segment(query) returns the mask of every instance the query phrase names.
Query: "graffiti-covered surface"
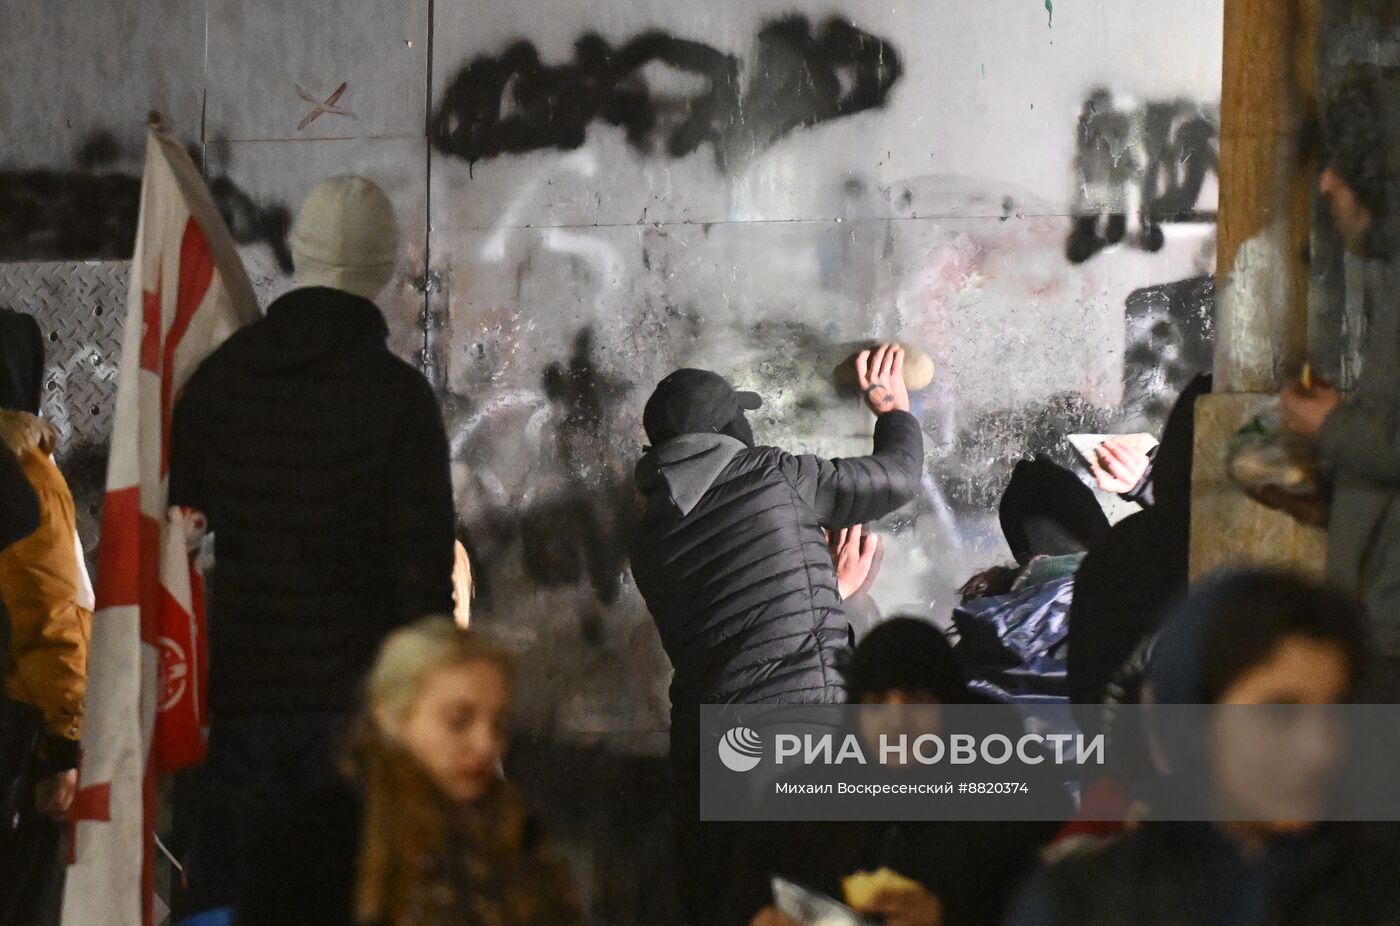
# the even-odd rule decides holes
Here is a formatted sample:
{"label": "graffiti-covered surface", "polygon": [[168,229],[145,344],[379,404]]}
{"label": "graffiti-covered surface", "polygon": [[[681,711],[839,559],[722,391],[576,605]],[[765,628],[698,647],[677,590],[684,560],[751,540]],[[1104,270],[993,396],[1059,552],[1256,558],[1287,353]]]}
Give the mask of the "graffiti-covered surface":
{"label": "graffiti-covered surface", "polygon": [[928,350],[938,369],[933,386],[915,399],[929,448],[923,497],[883,525],[888,547],[875,593],[881,611],[945,619],[961,581],[1007,556],[991,515],[1014,460],[1040,450],[1071,461],[1065,434],[1123,426],[1158,428],[1183,377],[1210,364],[1221,3],[1107,5],[1050,16],[1034,3],[627,3],[600,12],[553,0],[508,8],[463,0],[435,5],[430,255],[442,289],[431,297],[429,344],[448,399],[460,513],[482,572],[481,620],[508,625],[530,645],[543,724],[580,736],[663,724],[668,669],[625,568],[624,542],[635,499],[631,471],[643,445],[639,412],[653,383],[679,365],[712,367],[766,397],[754,420],[759,439],[794,450],[846,456],[868,449],[873,421],[854,397],[838,394],[828,374],[854,342],[870,337],[903,338]]}
{"label": "graffiti-covered surface", "polygon": [[[625,540],[636,500],[631,470],[642,448],[641,407],[653,383],[678,365],[710,366],[766,399],[753,421],[760,441],[836,456],[868,449],[873,418],[829,380],[832,368],[863,338],[902,338],[928,351],[938,368],[932,386],[914,398],[926,439],[926,473],[919,501],[879,526],[888,543],[875,595],[880,611],[946,620],[958,585],[1006,556],[994,509],[1016,458],[1044,451],[1072,463],[1067,433],[1158,428],[1175,392],[1211,356],[1222,0],[1147,0],[1046,4],[1033,0],[716,0],[335,2],[304,4],[117,0],[99,17],[70,4],[2,0],[1,61],[0,262],[46,261],[43,280],[16,264],[1,297],[76,344],[52,350],[50,369],[70,378],[47,401],[50,416],[110,415],[110,332],[94,333],[96,299],[68,296],[98,266],[115,293],[134,236],[144,113],[157,108],[198,157],[264,304],[293,285],[287,235],[299,201],[317,180],[361,172],[387,189],[403,230],[398,274],[381,298],[395,351],[421,367],[439,392],[450,432],[459,521],[477,571],[476,619],[519,649],[526,771],[575,850],[598,922],[666,921],[649,908],[665,869],[637,865],[638,839],[659,847],[669,667],[626,569]],[[75,439],[65,464],[87,512],[99,499],[101,444]],[[35,119],[23,109],[37,75],[50,104]]]}

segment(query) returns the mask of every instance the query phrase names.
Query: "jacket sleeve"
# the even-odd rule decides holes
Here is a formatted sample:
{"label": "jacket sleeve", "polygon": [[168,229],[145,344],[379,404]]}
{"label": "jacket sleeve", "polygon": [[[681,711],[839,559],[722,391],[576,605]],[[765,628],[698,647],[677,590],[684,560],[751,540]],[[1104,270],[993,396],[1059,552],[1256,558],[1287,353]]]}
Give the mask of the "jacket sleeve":
{"label": "jacket sleeve", "polygon": [[1400,487],[1400,424],[1395,413],[1349,401],[1336,408],[1327,418],[1320,433],[1318,445],[1320,460],[1330,472],[1348,475],[1381,486]]}
{"label": "jacket sleeve", "polygon": [[0,554],[0,593],[11,622],[11,646],[6,671],[7,694],[40,709],[50,740],[47,759],[57,768],[75,766],[84,713],[88,648],[93,613],[81,604],[73,501],[63,477],[48,458],[36,452],[25,457],[24,468],[39,501],[40,523],[36,531]]}
{"label": "jacket sleeve", "polygon": [[389,551],[397,605],[396,624],[403,624],[428,614],[452,614],[452,580],[454,563],[455,515],[450,474],[448,442],[437,401],[426,381],[419,378],[404,409],[404,418],[396,446],[396,461],[390,476]]}
{"label": "jacket sleeve", "polygon": [[39,524],[38,504],[33,490],[12,454],[0,450],[0,551],[36,530]]}
{"label": "jacket sleeve", "polygon": [[1153,479],[1156,455],[1159,448],[1154,448],[1148,453],[1149,461],[1148,465],[1136,486],[1118,496],[1124,500],[1136,504],[1143,508],[1151,508],[1155,503],[1155,498],[1153,486]]}
{"label": "jacket sleeve", "polygon": [[834,529],[866,523],[881,518],[913,500],[919,492],[923,466],[923,439],[918,420],[906,412],[894,411],[879,415],[875,428],[873,453],[864,457],[828,460],[809,455],[784,457],[781,464],[787,477],[815,510],[823,526]]}

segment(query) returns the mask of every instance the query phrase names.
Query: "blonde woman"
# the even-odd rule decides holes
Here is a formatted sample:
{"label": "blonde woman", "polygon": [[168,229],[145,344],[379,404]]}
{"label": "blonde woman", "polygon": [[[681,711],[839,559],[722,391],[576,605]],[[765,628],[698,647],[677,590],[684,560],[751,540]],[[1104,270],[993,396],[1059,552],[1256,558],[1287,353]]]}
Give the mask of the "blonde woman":
{"label": "blonde woman", "polygon": [[581,921],[574,890],[565,866],[546,844],[521,795],[498,771],[506,749],[511,675],[506,656],[471,632],[444,618],[426,618],[389,636],[368,679],[366,700],[342,786],[306,802],[274,832],[267,833],[251,861],[236,922],[249,926],[373,924],[377,926],[443,926],[468,923],[483,926],[558,926]]}

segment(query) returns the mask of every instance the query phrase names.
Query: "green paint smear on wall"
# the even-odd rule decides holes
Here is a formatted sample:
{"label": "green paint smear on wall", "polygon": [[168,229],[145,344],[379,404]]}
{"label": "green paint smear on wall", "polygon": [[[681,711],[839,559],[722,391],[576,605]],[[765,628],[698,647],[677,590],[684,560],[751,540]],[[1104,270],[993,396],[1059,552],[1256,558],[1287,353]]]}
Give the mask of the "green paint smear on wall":
{"label": "green paint smear on wall", "polygon": [[1053,21],[1054,9],[1053,0],[1045,0],[1045,8],[1048,14],[1048,28],[1053,28]]}

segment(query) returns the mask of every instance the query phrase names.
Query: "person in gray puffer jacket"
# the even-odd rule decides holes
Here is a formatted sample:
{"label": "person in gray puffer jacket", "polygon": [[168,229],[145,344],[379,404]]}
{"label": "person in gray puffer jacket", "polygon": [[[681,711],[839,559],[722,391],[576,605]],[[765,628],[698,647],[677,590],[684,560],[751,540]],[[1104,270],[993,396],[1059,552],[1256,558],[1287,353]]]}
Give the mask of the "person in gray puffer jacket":
{"label": "person in gray puffer jacket", "polygon": [[921,482],[923,451],[920,424],[911,414],[903,378],[903,348],[889,344],[858,357],[859,384],[877,417],[871,456],[831,460],[756,445],[745,413],[762,405],[756,393],[737,392],[717,373],[680,369],[661,382],[647,403],[643,423],[652,446],[638,464],[636,478],[646,506],[631,548],[632,571],[675,671],[671,687],[673,757],[697,749],[698,706],[705,703],[840,703],[846,698],[840,669],[851,647],[836,571],[824,531],[860,525],[889,514],[915,498]]}
{"label": "person in gray puffer jacket", "polygon": [[1331,97],[1323,120],[1329,159],[1319,184],[1346,249],[1367,260],[1365,285],[1370,316],[1361,375],[1354,394],[1347,398],[1326,383],[1290,383],[1282,395],[1285,425],[1293,432],[1315,443],[1331,496],[1312,500],[1265,499],[1304,521],[1328,526],[1328,577],[1362,596],[1367,607],[1378,654],[1373,670],[1371,699],[1386,703],[1400,702],[1400,504],[1400,350],[1400,259],[1400,72],[1359,67],[1348,72]]}

